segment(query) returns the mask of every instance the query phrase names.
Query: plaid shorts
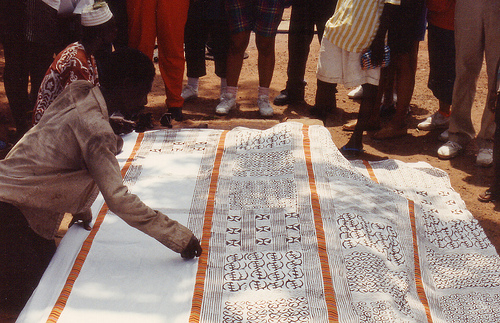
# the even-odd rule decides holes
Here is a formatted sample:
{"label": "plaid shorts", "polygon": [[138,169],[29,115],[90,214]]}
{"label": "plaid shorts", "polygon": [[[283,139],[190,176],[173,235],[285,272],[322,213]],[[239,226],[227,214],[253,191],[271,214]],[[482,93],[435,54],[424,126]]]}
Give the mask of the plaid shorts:
{"label": "plaid shorts", "polygon": [[226,10],[228,15],[231,34],[239,33],[245,31],[253,31],[259,35],[268,37],[275,36],[283,14],[284,9],[286,5],[287,0],[226,0]]}

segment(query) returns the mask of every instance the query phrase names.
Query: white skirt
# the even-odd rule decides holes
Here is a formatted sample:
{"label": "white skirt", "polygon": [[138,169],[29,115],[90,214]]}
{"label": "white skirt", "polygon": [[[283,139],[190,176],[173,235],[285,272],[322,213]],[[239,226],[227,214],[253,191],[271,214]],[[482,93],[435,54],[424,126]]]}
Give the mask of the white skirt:
{"label": "white skirt", "polygon": [[367,83],[378,86],[380,77],[380,67],[366,70],[362,70],[361,65],[361,57],[362,53],[349,52],[336,46],[324,37],[321,44],[319,55],[317,70],[317,78],[324,82],[331,83],[342,84],[346,87],[353,87]]}

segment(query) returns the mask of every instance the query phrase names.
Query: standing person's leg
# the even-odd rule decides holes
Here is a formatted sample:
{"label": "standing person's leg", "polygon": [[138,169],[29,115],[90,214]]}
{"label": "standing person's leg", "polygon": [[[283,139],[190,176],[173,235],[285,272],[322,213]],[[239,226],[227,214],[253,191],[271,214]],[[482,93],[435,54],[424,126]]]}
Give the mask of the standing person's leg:
{"label": "standing person's leg", "polygon": [[195,1],[191,0],[188,12],[188,15],[185,27],[184,42],[184,46],[186,65],[186,69],[188,80],[182,91],[181,95],[184,100],[191,100],[198,97],[198,90],[199,78],[206,75],[205,52],[205,47],[208,35],[208,27],[203,18],[202,13],[203,8],[199,1]]}
{"label": "standing person's leg", "polygon": [[127,0],[128,29],[129,37],[129,47],[139,50],[152,59],[154,51],[157,34],[156,33],[156,25],[158,0]]}
{"label": "standing person's leg", "polygon": [[500,22],[498,18],[500,15],[500,1],[496,0],[492,0],[487,3],[484,8],[484,33],[485,53],[486,67],[488,79],[488,92],[486,102],[481,121],[481,126],[477,136],[477,141],[479,148],[479,152],[476,161],[476,165],[484,167],[490,167],[493,163],[493,139],[495,132],[495,117],[492,111],[496,101],[497,81],[497,64],[500,57],[500,45],[497,43],[500,38]]}
{"label": "standing person's leg", "polygon": [[233,87],[237,87],[240,74],[243,63],[244,54],[249,42],[250,36],[251,31],[243,31],[243,32],[232,34],[230,38],[230,44],[227,59],[227,82],[228,86]]}
{"label": "standing person's leg", "polygon": [[312,15],[312,2],[305,0],[298,0],[293,3],[291,11],[290,22],[288,36],[288,56],[287,75],[288,77],[285,89],[281,91],[279,95],[274,99],[273,103],[280,106],[304,100],[304,95],[305,83],[304,78],[307,60],[309,53],[311,43],[314,36],[314,21]]}
{"label": "standing person's leg", "polygon": [[222,79],[226,79],[227,75],[227,62],[228,52],[230,44],[230,33],[228,25],[226,20],[222,19],[210,20],[210,37],[212,45],[212,52],[214,57],[215,69],[215,74]]}
{"label": "standing person's leg", "polygon": [[[479,201],[484,202],[496,201],[500,200],[500,127],[496,127],[494,138],[493,155],[494,169],[493,184],[483,193],[479,194],[478,199]],[[495,110],[495,120],[496,124],[500,124],[500,113],[498,113],[500,106],[500,102],[498,102],[500,99],[497,94],[497,102]]]}
{"label": "standing person's leg", "polygon": [[4,311],[18,312],[22,309],[36,287],[38,283],[56,250],[56,246],[54,240],[47,240],[39,236],[30,228],[28,223],[20,211],[14,206],[8,203],[0,202],[0,220],[2,224],[0,228],[0,309]]}
{"label": "standing person's leg", "polygon": [[358,157],[362,150],[363,145],[362,142],[363,132],[368,128],[370,117],[372,113],[377,112],[374,108],[376,101],[378,90],[378,86],[366,83],[362,85],[363,92],[364,94],[360,106],[357,122],[352,135],[348,142],[340,149],[343,155],[348,158],[353,158]]}
{"label": "standing person's leg", "polygon": [[30,103],[28,90],[29,72],[27,64],[28,44],[21,39],[17,40],[8,40],[3,43],[5,63],[4,72],[4,83],[6,95],[8,99],[10,110],[16,126],[16,139],[20,139],[29,129],[31,125],[27,117],[29,110]]}
{"label": "standing person's leg", "polygon": [[259,0],[255,5],[255,13],[254,11],[255,24],[254,29],[256,37],[256,44],[258,51],[258,61],[259,81],[258,98],[257,102],[261,116],[265,117],[269,117],[273,115],[273,109],[269,101],[269,88],[273,75],[275,63],[275,39],[278,28],[281,21],[284,9],[284,1],[277,0],[271,1]]}
{"label": "standing person's leg", "polygon": [[412,97],[414,89],[416,68],[417,63],[418,49],[419,41],[414,41],[410,52],[405,52],[399,53],[395,59],[395,87],[397,95],[396,108],[396,112],[387,126],[373,134],[372,138],[380,140],[403,136],[407,134],[407,126],[405,120]]}
{"label": "standing person's leg", "polygon": [[184,53],[184,32],[189,6],[189,0],[159,0],[157,10],[157,35],[159,62],[160,72],[165,85],[166,95],[166,105],[173,118],[177,121],[183,120],[182,111],[184,100],[181,96],[185,62]]}
{"label": "standing person's leg", "polygon": [[106,0],[112,12],[116,22],[116,26],[118,30],[118,33],[112,45],[116,48],[123,48],[128,46],[128,24],[127,5],[127,1],[119,0]]}
{"label": "standing person's leg", "polygon": [[452,104],[453,108],[451,114],[449,131],[450,133],[450,141],[458,143],[463,146],[467,144],[475,135],[475,131],[471,119],[471,111],[476,91],[477,80],[483,63],[483,54],[484,48],[483,37],[482,4],[473,0],[464,0],[457,2],[455,9],[455,36],[456,58],[456,76],[453,93]]}
{"label": "standing person's leg", "polygon": [[258,64],[259,82],[259,86],[269,88],[271,83],[275,65],[275,36],[262,36],[256,33],[256,44],[258,51]]}
{"label": "standing person's leg", "polygon": [[215,73],[220,79],[220,92],[219,99],[227,92],[227,56],[229,48],[230,40],[230,33],[228,25],[226,20],[222,17],[214,20],[210,20],[210,37],[212,45],[211,49],[214,59],[215,69]]}
{"label": "standing person's leg", "polygon": [[226,73],[227,79],[227,90],[221,97],[221,101],[217,106],[215,112],[220,115],[228,114],[230,110],[236,106],[236,98],[238,82],[241,70],[243,64],[244,54],[249,42],[251,31],[243,31],[241,32],[231,34],[229,48],[227,56],[227,69]]}
{"label": "standing person's leg", "polygon": [[453,89],[453,85],[455,78],[455,54],[454,31],[441,28],[429,23],[428,26],[428,36],[429,72],[428,87],[439,101],[439,110],[417,125],[420,130],[430,130],[440,128],[447,128],[449,124],[449,119],[451,108]]}
{"label": "standing person's leg", "polygon": [[269,117],[273,115],[274,111],[269,101],[269,88],[271,83],[275,65],[275,36],[263,36],[256,33],[256,44],[258,51],[258,62],[259,84],[258,99],[257,101],[260,114],[265,117]]}
{"label": "standing person's leg", "polygon": [[336,108],[336,102],[337,84],[325,82],[317,79],[317,85],[315,98],[315,102],[314,106],[310,110],[311,115],[323,120],[327,118],[329,114],[333,112]]}

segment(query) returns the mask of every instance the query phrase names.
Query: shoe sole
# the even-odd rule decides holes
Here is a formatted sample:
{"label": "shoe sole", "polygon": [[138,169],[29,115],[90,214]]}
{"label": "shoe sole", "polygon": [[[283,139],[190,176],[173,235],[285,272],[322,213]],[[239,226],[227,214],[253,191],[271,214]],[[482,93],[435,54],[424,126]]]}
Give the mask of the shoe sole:
{"label": "shoe sole", "polygon": [[436,126],[424,127],[420,127],[418,124],[417,127],[420,131],[421,130],[426,131],[430,131],[438,129],[445,129],[449,128],[448,124],[444,125]]}
{"label": "shoe sole", "polygon": [[477,163],[476,161],[475,166],[483,168],[488,168],[493,166],[493,163],[487,164]]}
{"label": "shoe sole", "polygon": [[454,158],[460,155],[462,151],[462,150],[457,153],[458,154],[447,156],[439,155],[438,153],[438,158],[444,160],[449,160]]}

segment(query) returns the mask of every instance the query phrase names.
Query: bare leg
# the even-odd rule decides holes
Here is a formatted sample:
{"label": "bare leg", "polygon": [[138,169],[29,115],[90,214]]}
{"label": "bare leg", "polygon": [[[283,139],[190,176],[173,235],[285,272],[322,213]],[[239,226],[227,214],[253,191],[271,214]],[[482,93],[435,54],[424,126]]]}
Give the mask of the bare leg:
{"label": "bare leg", "polygon": [[[258,62],[259,82],[259,86],[262,87],[269,88],[272,78],[274,70],[275,62],[275,36],[267,37],[256,34],[256,44],[258,51]],[[228,69],[229,72],[229,66]]]}
{"label": "bare leg", "polygon": [[395,129],[406,127],[405,119],[409,108],[413,93],[415,84],[415,77],[417,65],[418,47],[420,42],[416,41],[413,44],[412,50],[408,53],[402,53],[398,55],[396,65],[396,90],[397,96],[396,109],[396,113],[391,122]]}
{"label": "bare leg", "polygon": [[439,103],[439,110],[442,114],[446,115],[450,115],[451,109],[451,105],[444,102],[440,100]]}
{"label": "bare leg", "polygon": [[248,45],[250,37],[250,31],[246,31],[231,35],[231,42],[227,58],[227,85],[233,87],[237,87],[240,74],[243,62],[244,56],[245,51]]}
{"label": "bare leg", "polygon": [[363,90],[364,96],[362,100],[360,105],[360,109],[358,115],[358,121],[351,137],[348,142],[344,147],[347,148],[362,149],[362,136],[368,125],[368,122],[372,113],[379,113],[374,109],[376,102],[378,87],[371,84],[363,84]]}

